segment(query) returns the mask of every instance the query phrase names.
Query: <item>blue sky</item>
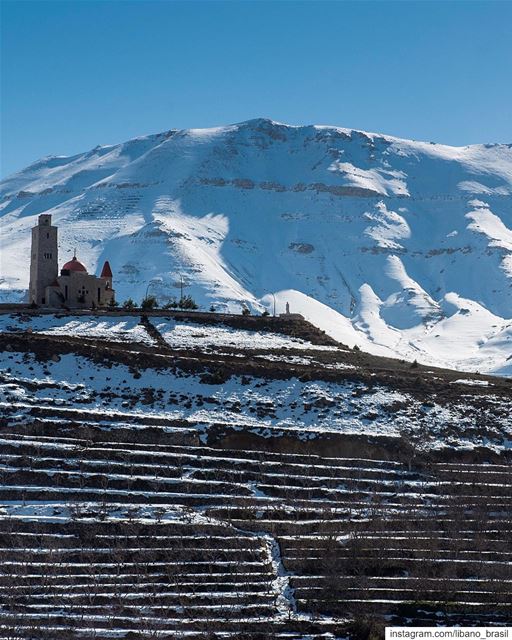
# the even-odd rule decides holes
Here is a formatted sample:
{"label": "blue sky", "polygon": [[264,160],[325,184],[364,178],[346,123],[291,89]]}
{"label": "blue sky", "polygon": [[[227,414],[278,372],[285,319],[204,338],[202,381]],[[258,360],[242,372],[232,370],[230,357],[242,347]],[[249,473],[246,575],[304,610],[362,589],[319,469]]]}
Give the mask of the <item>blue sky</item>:
{"label": "blue sky", "polygon": [[346,1],[194,1],[15,1],[1,1],[1,176],[7,175],[48,154],[69,155],[103,144],[121,142],[131,137],[173,128],[206,127],[266,116],[290,124],[330,124],[458,145],[480,142],[512,142],[512,2],[504,1]]}

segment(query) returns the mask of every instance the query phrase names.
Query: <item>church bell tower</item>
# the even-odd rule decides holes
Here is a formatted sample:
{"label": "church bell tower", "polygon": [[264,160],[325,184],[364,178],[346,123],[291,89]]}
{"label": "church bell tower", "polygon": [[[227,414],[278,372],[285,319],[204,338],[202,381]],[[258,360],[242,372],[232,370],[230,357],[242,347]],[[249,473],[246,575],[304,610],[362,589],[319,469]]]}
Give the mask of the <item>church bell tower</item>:
{"label": "church bell tower", "polygon": [[48,305],[45,289],[54,283],[58,275],[57,227],[51,225],[51,215],[47,214],[41,214],[38,218],[38,224],[32,230],[32,240],[30,270],[29,303],[34,303],[41,306]]}

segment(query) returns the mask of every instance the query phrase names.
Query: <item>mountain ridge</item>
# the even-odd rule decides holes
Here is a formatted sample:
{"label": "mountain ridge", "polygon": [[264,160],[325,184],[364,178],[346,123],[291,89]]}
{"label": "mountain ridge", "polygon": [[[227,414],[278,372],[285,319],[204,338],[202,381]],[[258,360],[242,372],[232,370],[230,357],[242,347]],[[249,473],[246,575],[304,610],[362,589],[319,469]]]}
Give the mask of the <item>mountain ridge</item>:
{"label": "mountain ridge", "polygon": [[180,293],[175,282],[183,276],[187,290],[203,307],[238,312],[245,303],[255,312],[273,309],[274,296],[278,312],[284,311],[285,302],[341,342],[375,353],[450,367],[510,375],[512,367],[512,223],[512,145],[500,144],[454,147],[323,125],[293,126],[259,118],[224,127],[165,131],[68,157],[55,156],[42,159],[1,182],[2,253],[0,299],[20,300],[28,283],[28,264],[19,264],[19,255],[29,255],[30,229],[39,213],[51,212],[60,232],[61,258],[73,246],[91,271],[105,258],[113,259],[114,285],[121,301],[130,295],[141,298],[148,286],[163,301]]}

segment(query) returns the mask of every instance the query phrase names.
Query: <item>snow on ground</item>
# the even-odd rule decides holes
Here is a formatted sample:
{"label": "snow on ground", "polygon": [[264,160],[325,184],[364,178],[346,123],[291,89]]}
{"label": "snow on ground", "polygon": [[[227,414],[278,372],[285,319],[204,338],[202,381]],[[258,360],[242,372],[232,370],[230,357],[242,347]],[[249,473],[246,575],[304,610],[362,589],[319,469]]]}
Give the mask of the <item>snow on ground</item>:
{"label": "snow on ground", "polygon": [[171,319],[154,317],[151,321],[169,345],[174,348],[198,348],[202,349],[206,347],[235,347],[241,349],[313,349],[319,351],[334,350],[338,347],[314,345],[304,340],[275,333],[235,329],[226,326],[199,324]]}
{"label": "snow on ground", "polygon": [[0,332],[32,331],[43,334],[105,339],[124,342],[138,342],[153,346],[154,341],[140,324],[140,316],[118,316],[114,317],[104,316],[79,315],[75,317],[67,315],[63,316],[48,314],[37,316],[26,314],[0,314]]}
{"label": "snow on ground", "polygon": [[473,386],[485,386],[485,387],[489,386],[489,382],[484,380],[464,379],[459,379],[454,381],[453,381],[449,384],[463,384]]}
{"label": "snow on ground", "polygon": [[[56,502],[46,501],[28,503],[24,502],[17,502],[11,503],[5,500],[0,508],[0,516],[28,521],[29,520],[62,523],[72,521],[79,516],[82,522],[98,520],[98,503],[81,502],[73,506]],[[155,505],[139,505],[135,507],[131,505],[110,503],[102,518],[103,522],[124,522],[129,518],[131,522],[142,524],[151,524],[155,522],[158,513],[158,520],[165,522],[181,522],[189,524],[219,524],[219,521],[201,514],[197,511],[183,506],[175,506],[165,505],[165,508],[159,510]]]}
{"label": "snow on ground", "polygon": [[[73,409],[82,421],[84,412],[108,428],[124,427],[143,428],[132,424],[139,417],[186,421],[193,428],[207,431],[211,424],[222,423],[237,428],[248,428],[264,436],[273,436],[292,431],[304,440],[326,432],[367,434],[394,437],[420,438],[420,446],[476,446],[485,440],[488,446],[502,447],[507,440],[512,442],[512,416],[502,416],[499,427],[482,432],[464,397],[450,405],[424,404],[409,395],[379,385],[371,386],[358,382],[301,381],[296,378],[281,380],[254,378],[249,384],[235,375],[220,385],[201,381],[201,376],[175,373],[171,370],[143,370],[141,374],[123,365],[114,365],[108,368],[72,354],[62,355],[59,361],[40,362],[27,354],[5,352],[0,355],[0,367],[3,372],[0,388],[0,406],[21,417],[36,406],[50,407],[57,418],[61,410]],[[490,404],[501,401],[490,397]],[[165,429],[174,430],[171,422]]]}
{"label": "snow on ground", "polygon": [[[374,391],[352,400],[352,394],[359,385],[352,383],[341,385],[325,382],[301,382],[296,379],[286,380],[273,380],[257,379],[253,385],[243,385],[237,376],[220,385],[202,383],[198,376],[184,375],[178,378],[166,371],[146,370],[141,378],[135,378],[126,366],[118,365],[108,369],[71,354],[62,356],[60,362],[41,363],[14,353],[7,353],[2,355],[2,368],[6,371],[4,384],[1,389],[2,403],[17,402],[26,407],[51,403],[61,407],[72,406],[87,413],[101,412],[106,422],[112,413],[122,414],[128,419],[134,415],[149,415],[172,419],[187,419],[192,424],[206,425],[219,421],[234,425],[243,424],[265,430],[282,427],[305,433],[309,430],[316,432],[326,431],[375,432],[398,436],[397,428],[385,418],[367,418],[366,414],[376,411],[383,402],[403,401],[404,397],[397,392],[381,390]],[[44,386],[37,390],[26,390],[15,382],[19,380],[57,384],[57,389]],[[145,389],[152,389],[158,399],[160,389],[163,395],[150,406],[141,401]],[[137,397],[135,408],[129,409],[131,396]],[[109,398],[100,397],[107,390]],[[68,385],[70,379],[77,384]]]}
{"label": "snow on ground", "polygon": [[[169,346],[176,349],[206,349],[210,347],[233,347],[239,349],[293,349],[323,351],[334,351],[338,347],[317,345],[302,339],[277,333],[235,329],[222,325],[203,324],[162,317],[153,317],[152,322]],[[80,315],[74,316],[54,314],[35,315],[21,314],[0,314],[0,333],[5,332],[31,331],[42,334],[105,339],[109,340],[137,342],[152,346],[156,343],[141,324],[139,316],[102,316]],[[301,358],[295,357],[289,363],[299,363]],[[307,365],[310,361],[303,358],[302,362]]]}
{"label": "snow on ground", "polygon": [[[404,359],[410,361],[416,360],[422,364],[471,372],[477,372],[503,376],[512,376],[512,321],[503,319],[491,313],[478,303],[462,298],[456,294],[447,294],[441,301],[439,309],[431,308],[433,314],[440,314],[436,321],[399,330],[386,323],[382,316],[383,303],[367,284],[362,286],[360,293],[361,299],[353,322],[327,306],[297,291],[287,290],[274,293],[282,308],[288,300],[292,308],[336,340],[349,346],[357,345],[361,350],[376,355]],[[263,304],[273,299],[267,296],[262,299]]]}

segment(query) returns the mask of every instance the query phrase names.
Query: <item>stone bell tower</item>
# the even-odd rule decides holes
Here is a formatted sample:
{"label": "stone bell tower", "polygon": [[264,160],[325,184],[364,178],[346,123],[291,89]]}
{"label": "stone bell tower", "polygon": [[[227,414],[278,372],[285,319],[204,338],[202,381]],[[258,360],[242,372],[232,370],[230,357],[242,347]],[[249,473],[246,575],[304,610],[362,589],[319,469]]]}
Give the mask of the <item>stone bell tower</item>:
{"label": "stone bell tower", "polygon": [[46,297],[45,288],[54,284],[58,275],[57,227],[51,225],[51,215],[47,214],[42,214],[38,216],[38,224],[32,230],[32,238],[30,272],[29,299],[29,303],[35,303],[42,306],[50,304]]}

